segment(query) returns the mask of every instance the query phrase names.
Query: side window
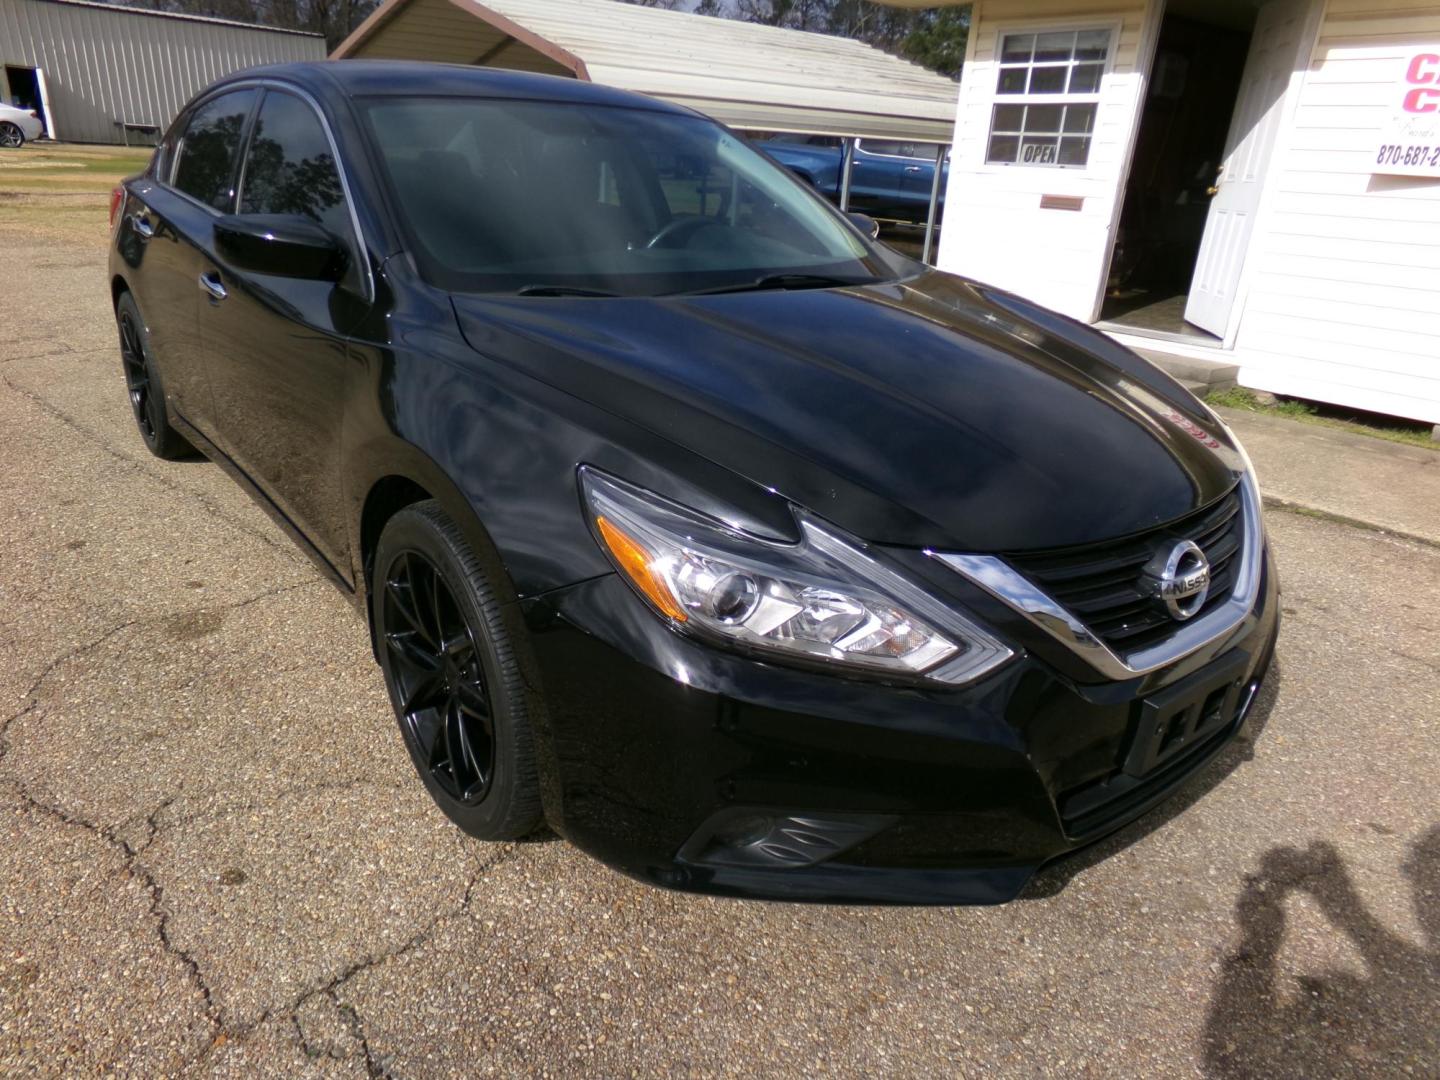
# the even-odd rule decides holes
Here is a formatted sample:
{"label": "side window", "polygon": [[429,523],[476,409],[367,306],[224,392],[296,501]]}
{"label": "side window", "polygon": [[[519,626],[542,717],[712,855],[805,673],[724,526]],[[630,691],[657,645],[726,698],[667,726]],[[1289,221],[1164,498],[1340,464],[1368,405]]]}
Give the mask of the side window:
{"label": "side window", "polygon": [[214,209],[228,211],[233,199],[232,184],[244,125],[254,103],[256,90],[248,89],[224,94],[205,103],[192,114],[178,147],[172,186]]}
{"label": "side window", "polygon": [[281,91],[267,91],[256,120],[243,173],[239,214],[300,214],[310,218],[344,241],[350,237],[350,224],[337,167],[321,122],[310,105],[299,98]]}
{"label": "side window", "polygon": [[986,156],[986,164],[1055,167],[1086,167],[1097,119],[1106,64],[1112,52],[1112,31],[1106,28],[1036,33],[1002,34],[999,67]]}
{"label": "side window", "polygon": [[865,139],[857,140],[857,147],[870,154],[917,159],[934,162],[935,157],[936,143],[911,142],[888,140]]}

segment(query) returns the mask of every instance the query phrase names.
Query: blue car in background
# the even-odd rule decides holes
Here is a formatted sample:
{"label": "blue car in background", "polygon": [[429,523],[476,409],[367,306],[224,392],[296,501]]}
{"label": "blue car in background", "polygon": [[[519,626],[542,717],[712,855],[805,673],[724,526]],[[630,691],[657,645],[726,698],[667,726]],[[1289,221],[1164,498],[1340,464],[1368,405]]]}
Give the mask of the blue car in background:
{"label": "blue car in background", "polygon": [[[849,208],[875,218],[921,224],[926,220],[934,175],[936,144],[914,141],[857,139],[853,159]],[[774,133],[755,133],[750,136],[751,143],[809,183],[832,202],[839,203],[843,140],[835,136]],[[938,206],[943,209],[949,154],[947,150]]]}

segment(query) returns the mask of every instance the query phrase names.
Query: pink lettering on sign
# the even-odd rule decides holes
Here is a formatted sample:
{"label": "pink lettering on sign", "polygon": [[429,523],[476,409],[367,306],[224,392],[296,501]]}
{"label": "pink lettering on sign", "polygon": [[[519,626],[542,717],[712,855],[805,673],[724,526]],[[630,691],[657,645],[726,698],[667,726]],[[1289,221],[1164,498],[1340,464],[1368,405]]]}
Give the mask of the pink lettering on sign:
{"label": "pink lettering on sign", "polygon": [[1440,80],[1440,55],[1432,54],[1418,54],[1411,59],[1406,78],[1407,82],[1418,85],[1434,83]]}
{"label": "pink lettering on sign", "polygon": [[1403,106],[1405,111],[1419,114],[1432,113],[1440,111],[1440,89],[1430,88],[1417,88],[1410,91],[1404,99]]}
{"label": "pink lettering on sign", "polygon": [[1415,88],[1408,91],[1403,99],[1402,107],[1407,113],[1424,114],[1440,112],[1440,87],[1430,85],[1440,83],[1440,55],[1422,53],[1414,56],[1409,63],[1405,80]]}

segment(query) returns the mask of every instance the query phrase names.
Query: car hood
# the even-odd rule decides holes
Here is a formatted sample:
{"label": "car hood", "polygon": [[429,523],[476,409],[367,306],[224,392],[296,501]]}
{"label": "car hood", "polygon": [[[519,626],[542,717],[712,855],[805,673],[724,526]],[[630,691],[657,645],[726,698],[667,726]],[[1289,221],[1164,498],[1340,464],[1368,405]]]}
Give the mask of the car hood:
{"label": "car hood", "polygon": [[708,296],[643,298],[454,298],[461,329],[474,348],[614,413],[828,518],[857,536],[879,543],[974,551],[1003,551],[1069,546],[1116,538],[1180,517],[1227,492],[1243,466],[1226,430],[1175,382],[1103,335],[1005,293],[932,271],[908,281],[837,289],[745,292]]}

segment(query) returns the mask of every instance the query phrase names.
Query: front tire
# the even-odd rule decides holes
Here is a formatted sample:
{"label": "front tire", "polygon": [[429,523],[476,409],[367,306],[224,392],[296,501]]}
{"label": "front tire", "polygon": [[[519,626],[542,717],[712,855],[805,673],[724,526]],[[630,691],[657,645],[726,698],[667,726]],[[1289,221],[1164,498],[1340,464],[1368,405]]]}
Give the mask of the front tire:
{"label": "front tire", "polygon": [[525,700],[523,682],[493,585],[454,523],[432,499],[403,509],[387,522],[378,544],[370,600],[378,656],[404,741],[423,783],[441,810],[464,831],[486,841],[517,839],[535,830],[543,821],[532,731]]}
{"label": "front tire", "polygon": [[25,139],[23,131],[14,123],[7,121],[0,121],[0,148],[14,149],[23,146]]}
{"label": "front tire", "polygon": [[116,315],[120,339],[121,356],[129,401],[141,436],[146,446],[155,456],[165,460],[174,460],[194,455],[194,448],[170,424],[165,399],[164,389],[148,342],[148,332],[130,292],[123,292],[117,304]]}

